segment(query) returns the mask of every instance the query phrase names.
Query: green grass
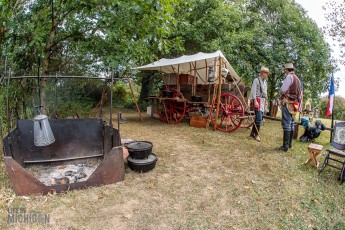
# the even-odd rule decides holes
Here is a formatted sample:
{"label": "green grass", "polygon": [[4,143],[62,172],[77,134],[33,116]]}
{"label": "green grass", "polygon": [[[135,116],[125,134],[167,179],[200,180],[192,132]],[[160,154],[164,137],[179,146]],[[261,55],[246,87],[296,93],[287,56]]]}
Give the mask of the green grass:
{"label": "green grass", "polygon": [[[59,229],[73,228],[78,229],[309,229],[345,229],[345,185],[341,185],[337,179],[340,172],[332,168],[326,168],[320,176],[318,171],[310,165],[302,165],[309,157],[307,150],[308,143],[293,142],[293,147],[287,152],[281,152],[274,149],[282,144],[282,130],[279,122],[266,120],[260,131],[261,143],[249,138],[250,129],[239,129],[231,133],[208,130],[190,127],[187,121],[174,125],[165,125],[157,119],[145,117],[143,124],[135,111],[122,110],[123,116],[129,121],[121,126],[121,136],[127,138],[150,141],[154,144],[153,150],[158,157],[157,167],[148,173],[138,174],[126,167],[125,181],[115,184],[50,196],[31,196],[27,198],[15,197],[2,161],[0,165],[0,208],[1,212],[0,229],[10,228],[6,223],[6,208],[15,206],[50,214],[51,223],[47,226],[39,225],[32,226],[16,225],[10,227],[44,229],[48,227]],[[323,131],[315,143],[323,145],[326,150],[329,146],[329,131]],[[318,159],[322,165],[325,156],[321,154]],[[300,127],[298,137],[305,131]],[[329,128],[329,120],[323,120]]]}

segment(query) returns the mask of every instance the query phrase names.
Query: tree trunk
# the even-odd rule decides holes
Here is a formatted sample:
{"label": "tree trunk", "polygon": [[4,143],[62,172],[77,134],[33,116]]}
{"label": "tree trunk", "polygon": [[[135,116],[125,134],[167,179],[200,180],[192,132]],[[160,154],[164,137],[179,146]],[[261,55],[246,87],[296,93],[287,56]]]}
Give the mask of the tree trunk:
{"label": "tree trunk", "polygon": [[[54,39],[56,34],[56,30],[57,26],[53,24],[51,30],[45,49],[45,54],[42,69],[44,71],[42,71],[44,75],[48,75],[49,74],[48,69],[49,71],[49,62],[51,54],[51,51]],[[41,112],[48,115],[47,104],[47,99],[45,91],[45,89],[47,85],[47,78],[43,78],[41,81],[41,96],[40,101],[41,99],[41,103],[42,109],[41,107]]]}
{"label": "tree trunk", "polygon": [[148,97],[152,91],[153,84],[152,75],[153,75],[152,71],[142,71],[141,74],[142,75],[141,82],[141,90],[139,100],[139,104],[144,104]]}
{"label": "tree trunk", "polygon": [[[274,94],[276,90],[276,85],[277,81],[276,80],[275,71],[273,70],[271,75],[269,79],[268,78],[269,82],[269,93],[268,97],[269,103],[269,115],[272,116],[273,108],[273,104]],[[278,91],[277,93],[279,93]]]}

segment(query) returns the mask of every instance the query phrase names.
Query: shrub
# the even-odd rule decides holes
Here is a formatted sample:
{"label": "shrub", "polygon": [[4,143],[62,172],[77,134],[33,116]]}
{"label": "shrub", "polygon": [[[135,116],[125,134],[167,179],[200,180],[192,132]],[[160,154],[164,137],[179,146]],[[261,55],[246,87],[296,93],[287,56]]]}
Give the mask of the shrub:
{"label": "shrub", "polygon": [[[336,96],[334,102],[333,109],[334,119],[338,120],[342,120],[345,121],[345,98],[338,96]],[[322,98],[319,104],[320,112],[320,116],[325,116],[325,114],[328,102],[328,96]]]}

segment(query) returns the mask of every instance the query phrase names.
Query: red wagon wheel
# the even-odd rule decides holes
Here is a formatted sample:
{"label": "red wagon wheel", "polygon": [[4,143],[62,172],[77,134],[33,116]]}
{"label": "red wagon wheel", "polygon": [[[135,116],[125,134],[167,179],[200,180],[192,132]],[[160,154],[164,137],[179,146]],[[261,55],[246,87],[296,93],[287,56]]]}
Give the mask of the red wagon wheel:
{"label": "red wagon wheel", "polygon": [[[217,129],[224,132],[231,132],[235,130],[241,125],[242,121],[241,117],[242,117],[244,113],[244,109],[242,104],[240,100],[234,95],[230,94],[222,94],[220,100],[219,114],[217,122],[217,126],[216,129]],[[213,124],[215,124],[215,120],[216,112],[217,101],[215,99],[211,107],[211,120]]]}
{"label": "red wagon wheel", "polygon": [[[174,92],[172,98],[165,98],[161,100],[158,101],[157,106],[157,114],[158,114],[161,121],[168,124],[176,124],[180,122],[184,117],[186,112],[186,102],[181,92],[175,89],[168,89]],[[162,98],[162,94],[161,93],[160,98]]]}
{"label": "red wagon wheel", "polygon": [[254,119],[256,118],[247,118],[243,119],[240,127],[243,128],[250,128],[254,123]]}
{"label": "red wagon wheel", "polygon": [[243,119],[240,127],[243,128],[250,128],[254,123],[255,119],[255,115],[254,108],[251,102],[248,109],[248,111],[247,109],[244,113],[244,117],[247,117]]}

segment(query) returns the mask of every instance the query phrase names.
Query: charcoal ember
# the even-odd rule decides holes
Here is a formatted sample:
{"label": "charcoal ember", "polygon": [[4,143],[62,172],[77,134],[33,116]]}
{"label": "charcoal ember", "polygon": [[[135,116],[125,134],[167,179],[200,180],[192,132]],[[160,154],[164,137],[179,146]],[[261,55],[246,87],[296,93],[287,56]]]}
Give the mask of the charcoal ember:
{"label": "charcoal ember", "polygon": [[84,171],[85,164],[78,164],[77,167],[77,173],[80,173]]}
{"label": "charcoal ember", "polygon": [[70,183],[74,183],[77,182],[77,178],[74,176],[72,177],[70,177]]}
{"label": "charcoal ember", "polygon": [[52,177],[51,180],[51,184],[54,185],[62,184],[66,184],[70,183],[70,182],[69,178],[65,177],[59,178]]}
{"label": "charcoal ember", "polygon": [[50,183],[51,181],[52,186],[53,185],[59,184],[58,183],[59,180],[53,177],[52,176]]}
{"label": "charcoal ember", "polygon": [[74,171],[67,171],[63,174],[66,176],[70,177],[76,174]]}
{"label": "charcoal ember", "polygon": [[59,180],[59,184],[66,184],[70,183],[70,182],[69,178],[65,177],[64,177],[60,179]]}
{"label": "charcoal ember", "polygon": [[81,172],[75,175],[76,180],[77,179],[81,179],[86,177],[87,175],[83,172]]}

